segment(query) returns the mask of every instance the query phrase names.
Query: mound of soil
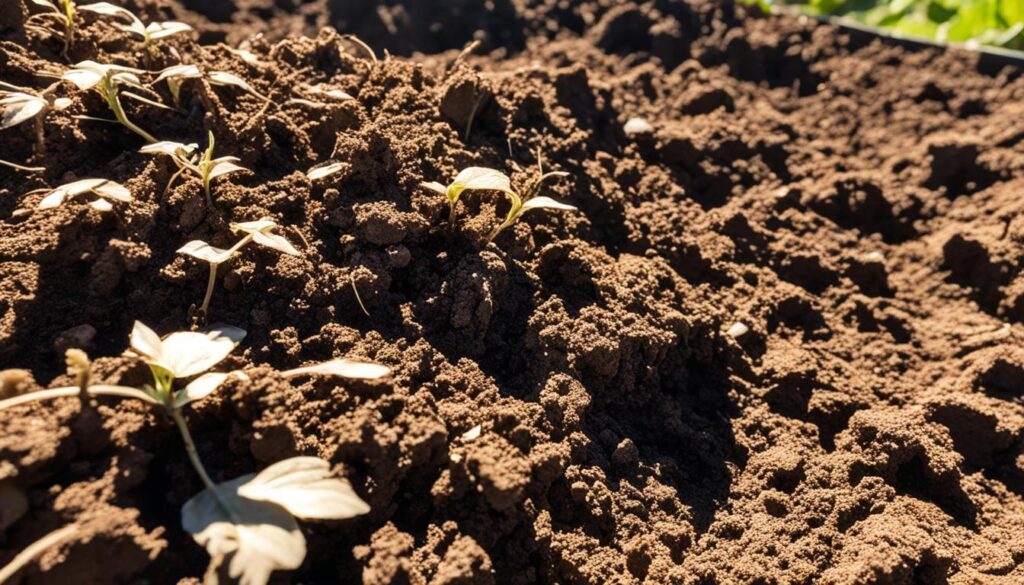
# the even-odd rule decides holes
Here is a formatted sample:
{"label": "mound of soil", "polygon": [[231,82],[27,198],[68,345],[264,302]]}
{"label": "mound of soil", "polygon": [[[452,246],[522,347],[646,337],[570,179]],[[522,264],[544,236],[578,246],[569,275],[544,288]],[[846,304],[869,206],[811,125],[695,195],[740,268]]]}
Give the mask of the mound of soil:
{"label": "mound of soil", "polygon": [[[206,283],[206,268],[174,251],[190,239],[230,246],[229,222],[274,217],[302,257],[252,247],[221,271],[210,319],[245,328],[249,335],[223,367],[246,368],[250,381],[233,380],[186,412],[202,457],[219,482],[301,453],[326,458],[373,508],[366,517],[303,523],[310,550],[300,570],[276,577],[298,583],[580,583],[777,584],[1020,583],[1024,580],[1024,86],[1019,68],[989,68],[976,54],[904,47],[792,18],[764,18],[718,1],[388,0],[135,0],[124,3],[149,19],[177,18],[196,26],[195,39],[174,38],[149,55],[99,18],[89,18],[69,57],[157,69],[182,61],[242,75],[269,103],[242,91],[186,82],[177,112],[130,104],[129,117],[160,139],[204,143],[208,129],[217,136],[217,155],[236,155],[250,171],[215,181],[215,210],[207,210],[199,181],[188,177],[163,193],[175,168],[166,160],[136,153],[142,142],[122,127],[74,117],[109,116],[100,97],[59,89],[74,105],[46,117],[41,151],[31,123],[2,132],[0,159],[47,168],[35,175],[0,167],[0,360],[5,394],[71,383],[63,371],[63,350],[79,346],[96,358],[96,380],[142,385],[147,369],[123,352],[136,318],[163,334],[189,328]],[[65,399],[10,409],[0,417],[0,562],[57,527],[76,522],[80,532],[20,573],[20,583],[198,583],[209,558],[180,527],[179,507],[202,488],[169,421],[139,405],[101,398],[92,409]],[[567,172],[544,193],[579,207],[578,213],[532,213],[488,246],[483,238],[508,205],[491,194],[466,195],[455,230],[447,224],[447,202],[418,183],[449,180],[463,167],[479,165],[505,170],[519,186],[534,176],[541,157],[546,167]],[[58,41],[24,33],[25,6],[9,1],[0,6],[0,80],[39,89],[66,68]],[[81,202],[38,211],[41,190],[88,176],[125,183],[136,199],[104,216]],[[395,369],[386,382],[286,381],[276,371],[335,356],[370,358]],[[354,95],[317,106],[288,100],[319,86]],[[304,171],[330,159],[343,163],[340,174],[312,183]],[[355,33],[380,53],[378,63],[340,33]],[[245,60],[221,41],[252,51]]]}

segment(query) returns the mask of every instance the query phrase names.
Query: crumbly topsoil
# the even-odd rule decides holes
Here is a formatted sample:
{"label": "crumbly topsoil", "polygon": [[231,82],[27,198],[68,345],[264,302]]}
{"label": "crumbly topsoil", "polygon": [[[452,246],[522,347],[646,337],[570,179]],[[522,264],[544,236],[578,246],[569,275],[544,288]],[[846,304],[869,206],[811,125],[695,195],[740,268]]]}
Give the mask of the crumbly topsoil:
{"label": "crumbly topsoil", "polygon": [[[179,113],[130,105],[130,117],[162,139],[204,143],[207,129],[252,172],[220,180],[208,213],[198,181],[189,178],[161,196],[173,169],[167,161],[137,154],[140,140],[119,126],[76,120],[75,115],[107,116],[99,96],[71,94],[75,105],[46,119],[44,153],[35,155],[31,123],[0,135],[0,159],[47,167],[41,174],[0,170],[0,366],[28,371],[4,376],[4,393],[63,384],[62,350],[81,346],[97,359],[98,380],[143,384],[146,368],[122,353],[135,318],[163,333],[185,329],[206,284],[206,268],[174,252],[192,238],[228,246],[228,222],[273,216],[304,255],[296,259],[253,247],[226,269],[212,300],[211,319],[243,327],[249,336],[223,367],[245,367],[252,381],[233,381],[187,412],[202,458],[220,481],[301,453],[327,458],[373,508],[366,517],[303,524],[310,550],[303,568],[277,578],[297,583],[1018,584],[1024,581],[1024,85],[1018,68],[992,66],[965,52],[911,49],[795,19],[758,17],[728,2],[545,0],[351,2],[340,0],[137,0],[124,3],[152,19],[174,17],[196,25],[198,41],[171,40],[149,61],[107,24],[90,21],[70,57],[158,68],[171,64],[171,45],[188,61],[243,75],[272,105],[232,88],[213,89],[206,112],[195,82],[186,83]],[[76,521],[82,531],[22,573],[20,583],[198,583],[208,557],[180,527],[179,507],[202,488],[169,422],[140,406],[103,399],[83,413],[76,398],[7,410],[0,418],[0,562],[57,527]],[[443,198],[417,187],[420,180],[446,181],[470,164],[503,169],[520,185],[535,173],[539,151],[550,168],[570,172],[545,193],[579,207],[579,213],[534,214],[486,247],[481,240],[506,205],[490,194],[467,197],[453,232]],[[65,67],[56,41],[24,37],[18,1],[0,5],[0,80],[40,88]],[[104,217],[79,202],[40,212],[34,191],[87,176],[120,180],[137,198]],[[395,368],[393,380],[372,384],[314,380],[292,385],[274,371],[334,356],[366,357]],[[287,102],[291,89],[320,84],[356,97],[315,107]],[[333,156],[346,166],[326,182],[311,184],[303,172]],[[382,58],[375,63],[328,26],[361,36]],[[219,44],[246,42],[259,61],[250,65]],[[627,135],[623,124],[637,116],[651,129]],[[738,321],[750,328],[743,336],[725,333]],[[458,54],[473,38],[482,42],[460,60]]]}

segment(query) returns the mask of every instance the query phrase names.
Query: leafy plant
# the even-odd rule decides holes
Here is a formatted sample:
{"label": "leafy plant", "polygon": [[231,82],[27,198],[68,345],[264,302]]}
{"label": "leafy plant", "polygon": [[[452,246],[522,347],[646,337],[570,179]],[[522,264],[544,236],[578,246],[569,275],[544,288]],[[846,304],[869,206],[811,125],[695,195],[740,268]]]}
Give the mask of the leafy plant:
{"label": "leafy plant", "polygon": [[516,222],[526,212],[535,209],[546,209],[568,211],[576,211],[576,207],[562,203],[545,196],[537,196],[545,181],[550,179],[570,176],[566,172],[557,171],[545,172],[543,158],[539,150],[537,153],[538,169],[536,177],[527,185],[524,197],[510,189],[503,191],[511,205],[505,219],[491,231],[487,238],[487,243],[491,242],[504,230]]}
{"label": "leafy plant", "polygon": [[43,117],[51,110],[61,111],[70,106],[72,102],[67,98],[57,98],[52,95],[61,82],[55,83],[43,90],[38,92],[6,83],[0,81],[0,129],[5,129],[13,127],[33,119],[35,119],[37,148],[41,153],[44,139]]}
{"label": "leafy plant", "polygon": [[117,28],[131,34],[141,41],[147,50],[153,42],[179,34],[194,30],[190,25],[176,21],[153,22],[147,25],[137,16],[128,9],[105,2],[91,5],[91,11],[112,16],[121,16],[127,18],[131,24],[116,24]]}
{"label": "leafy plant", "polygon": [[62,79],[69,81],[82,91],[94,89],[102,96],[115,116],[117,121],[150,143],[158,142],[156,138],[129,120],[120,101],[121,94],[141,102],[158,107],[167,107],[127,91],[122,92],[122,86],[146,90],[137,75],[142,74],[142,70],[115,65],[100,64],[92,61],[83,61],[64,74]]}
{"label": "leafy plant", "polygon": [[749,4],[756,4],[769,13],[775,7],[790,7],[811,14],[849,18],[861,23],[890,30],[899,35],[936,40],[940,42],[960,42],[996,46],[1024,51],[1024,3],[1020,0],[744,0]]}
{"label": "leafy plant", "polygon": [[[132,200],[131,192],[121,184],[104,179],[84,179],[60,186],[48,192],[38,205],[38,209],[49,209],[57,207],[69,200],[85,194],[93,194],[96,198],[89,205],[94,209],[101,212],[108,212],[114,208],[108,199],[124,202],[128,202]],[[26,195],[46,190],[29,191]]]}
{"label": "leafy plant", "polygon": [[[260,472],[215,484],[201,459],[181,409],[211,394],[233,373],[246,380],[244,373],[208,372],[225,358],[245,336],[244,330],[222,325],[203,332],[177,332],[163,338],[137,320],[130,337],[131,353],[142,358],[151,370],[154,382],[140,389],[127,386],[91,385],[90,363],[82,351],[68,351],[68,364],[76,376],[77,385],[34,392],[0,401],[0,410],[34,401],[76,396],[110,396],[140,400],[164,412],[173,420],[182,438],[188,458],[206,488],[182,506],[182,525],[211,555],[210,576],[227,560],[229,576],[252,585],[265,585],[274,569],[296,569],[305,558],[305,541],[294,518],[343,519],[367,513],[370,509],[345,479],[332,477],[329,463],[316,457],[294,457],[274,464]],[[347,360],[334,361],[282,372],[285,377],[317,374],[376,379],[391,373],[385,366]],[[52,542],[44,539],[33,550],[26,552],[24,564]],[[183,387],[175,390],[178,379],[195,378]]]}
{"label": "leafy plant", "polygon": [[209,275],[207,287],[200,310],[203,315],[207,314],[209,305],[215,285],[217,272],[220,265],[229,260],[251,242],[277,251],[285,254],[297,256],[301,254],[286,238],[272,232],[279,225],[268,217],[257,221],[231,224],[232,231],[247,234],[228,250],[215,247],[200,240],[189,241],[176,252],[187,255],[209,264]]}
{"label": "leafy plant", "polygon": [[240,159],[232,156],[213,158],[215,139],[212,132],[208,132],[208,148],[201,154],[197,154],[198,145],[194,144],[187,145],[168,141],[155,142],[140,149],[140,153],[165,155],[170,157],[179,169],[169,181],[164,193],[169,191],[175,180],[185,171],[190,171],[201,179],[208,207],[212,210],[211,182],[215,179],[232,173],[249,170],[236,164]]}
{"label": "leafy plant", "polygon": [[448,186],[435,182],[424,182],[419,185],[424,188],[446,196],[450,207],[449,222],[454,227],[457,214],[457,206],[460,195],[465,191],[475,190],[490,191],[498,191],[504,193],[511,192],[511,185],[509,177],[500,171],[483,167],[470,167],[461,171]]}

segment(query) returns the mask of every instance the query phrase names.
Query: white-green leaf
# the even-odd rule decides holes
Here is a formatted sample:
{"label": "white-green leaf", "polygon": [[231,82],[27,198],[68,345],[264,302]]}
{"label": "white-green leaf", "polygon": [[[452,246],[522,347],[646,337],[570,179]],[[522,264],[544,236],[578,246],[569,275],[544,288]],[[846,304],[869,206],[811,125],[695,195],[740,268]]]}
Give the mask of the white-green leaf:
{"label": "white-green leaf", "polygon": [[187,243],[177,250],[177,253],[184,254],[205,262],[216,265],[222,264],[232,257],[236,253],[231,251],[215,247],[200,240],[194,240]]}
{"label": "white-green leaf", "polygon": [[[228,332],[221,328],[204,333],[194,332],[176,332],[154,342],[153,332],[137,321],[131,337],[131,347],[151,365],[158,366],[168,371],[176,378],[187,378],[205,372],[224,359],[236,347],[239,331],[244,337],[244,331],[232,327]],[[140,341],[136,342],[138,332]]]}
{"label": "white-green leaf", "polygon": [[89,203],[89,206],[93,209],[99,212],[104,213],[112,211],[113,205],[109,202],[101,198],[99,198]]}
{"label": "white-green leaf", "polygon": [[[281,569],[294,569],[302,565],[306,552],[305,540],[293,516],[285,508],[272,503],[248,499],[237,494],[239,487],[251,479],[253,475],[247,475],[216,485],[216,494],[207,488],[188,501],[182,508],[182,526],[213,558],[211,565],[229,557],[228,574],[243,585],[266,585],[273,571]],[[231,516],[223,508],[224,504],[231,508]]]}
{"label": "white-green leaf", "polygon": [[232,73],[220,71],[213,71],[208,74],[208,78],[211,83],[222,86],[234,86],[245,90],[246,91],[255,93],[255,90],[242,78]]}
{"label": "white-green leaf", "polygon": [[103,15],[114,16],[124,16],[134,20],[138,18],[130,11],[122,7],[117,6],[107,2],[101,2],[85,5],[79,5],[76,7],[78,10],[90,12]]}
{"label": "white-green leaf", "polygon": [[208,176],[210,180],[229,174],[242,171],[247,171],[247,169],[227,160],[222,160],[219,162],[215,163],[210,171]]}
{"label": "white-green leaf", "polygon": [[131,193],[123,186],[115,182],[103,179],[85,179],[58,187],[49,193],[39,204],[39,209],[46,209],[56,207],[63,203],[67,198],[90,192],[100,196],[109,198],[124,202],[132,201]]}
{"label": "white-green leaf", "polygon": [[192,155],[198,147],[197,143],[187,145],[180,143],[169,141],[161,141],[146,145],[139,149],[139,152],[145,154],[163,154],[168,156],[186,158]]}
{"label": "white-green leaf", "polygon": [[167,22],[152,23],[147,26],[144,33],[152,40],[160,40],[174,35],[193,30],[193,27],[185,23],[174,21],[165,21]]}
{"label": "white-green leaf", "polygon": [[310,169],[307,173],[307,177],[312,181],[318,180],[335,174],[343,170],[348,166],[346,163],[338,162],[334,162]]}
{"label": "white-green leaf", "polygon": [[419,185],[424,188],[435,192],[442,195],[447,195],[447,187],[437,182],[423,182]]}
{"label": "white-green leaf", "polygon": [[168,79],[179,79],[198,78],[202,76],[201,70],[196,65],[190,64],[180,64],[163,69],[154,82],[155,83]]}
{"label": "white-green leaf", "polygon": [[304,375],[319,375],[336,376],[354,379],[376,380],[391,375],[391,369],[385,366],[373,363],[341,358],[321,363],[289,370],[282,372],[285,377],[292,377]]}
{"label": "white-green leaf", "polygon": [[37,116],[47,107],[48,103],[45,99],[29,94],[11,92],[4,95],[0,102],[0,111],[2,115],[0,119],[0,129],[6,129],[20,124]]}
{"label": "white-green leaf", "polygon": [[248,499],[273,503],[281,506],[297,517],[313,519],[344,519],[367,513],[371,509],[354,491],[346,480],[330,476],[330,463],[315,457],[295,457],[273,464],[239,487],[238,494]]}
{"label": "white-green leaf", "polygon": [[529,199],[522,204],[522,208],[523,212],[533,209],[542,208],[569,211],[576,210],[576,207],[562,203],[548,197],[540,196]]}
{"label": "white-green leaf", "polygon": [[84,91],[93,88],[103,80],[103,75],[94,71],[82,69],[73,69],[66,72],[61,79],[71,82],[79,89]]}
{"label": "white-green leaf", "polygon": [[270,248],[285,254],[298,256],[302,254],[289,242],[283,236],[265,231],[258,231],[253,233],[253,242],[262,246]]}
{"label": "white-green leaf", "polygon": [[180,408],[187,404],[204,398],[216,390],[230,375],[229,373],[206,373],[192,381],[184,388],[176,392],[174,398],[174,403],[175,407]]}
{"label": "white-green leaf", "polygon": [[452,183],[451,187],[460,190],[490,190],[506,192],[511,190],[510,180],[508,176],[501,172],[493,169],[482,167],[469,167],[460,172]]}

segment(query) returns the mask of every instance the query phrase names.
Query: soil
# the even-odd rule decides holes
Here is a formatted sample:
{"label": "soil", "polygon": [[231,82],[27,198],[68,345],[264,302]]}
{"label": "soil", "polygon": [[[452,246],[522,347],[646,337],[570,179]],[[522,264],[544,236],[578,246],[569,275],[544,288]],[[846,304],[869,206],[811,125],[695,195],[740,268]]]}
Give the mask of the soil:
{"label": "soil", "polygon": [[[219,482],[301,453],[327,458],[373,509],[351,520],[304,522],[310,552],[299,571],[275,574],[284,583],[901,584],[1012,584],[1024,582],[1024,84],[1020,68],[993,66],[974,53],[904,46],[790,17],[761,17],[727,1],[404,0],[374,3],[336,0],[129,0],[146,19],[177,18],[196,26],[195,39],[168,39],[149,57],[109,25],[90,17],[69,56],[158,69],[182,60],[242,75],[270,104],[237,89],[186,83],[177,113],[131,104],[128,116],[162,139],[202,143],[212,129],[219,155],[236,155],[249,170],[214,182],[215,209],[207,213],[200,183],[188,177],[163,194],[174,168],[165,160],[135,153],[142,141],[120,126],[79,120],[76,115],[109,116],[100,97],[59,89],[74,105],[46,117],[44,152],[37,153],[32,123],[2,132],[0,159],[47,168],[35,175],[0,167],[0,360],[3,394],[67,384],[62,351],[79,346],[96,358],[97,381],[144,384],[146,367],[122,353],[134,319],[163,333],[190,328],[206,283],[206,268],[174,251],[193,238],[226,247],[234,241],[227,224],[271,215],[304,254],[295,258],[252,247],[225,268],[212,300],[210,319],[243,327],[249,335],[223,366],[248,372],[187,412],[202,457]],[[103,398],[90,407],[65,399],[7,410],[0,419],[0,562],[61,525],[79,524],[79,533],[20,572],[19,583],[199,583],[209,558],[180,527],[179,507],[202,488],[169,421],[140,405]],[[445,199],[418,187],[420,180],[447,182],[462,168],[478,164],[504,170],[521,186],[534,176],[540,159],[569,176],[548,184],[545,194],[579,207],[576,213],[532,213],[488,246],[482,240],[507,205],[491,194],[466,195],[453,231]],[[9,1],[0,6],[0,80],[38,89],[66,67],[59,41],[23,33],[26,8]],[[89,176],[121,181],[136,198],[105,216],[78,202],[38,211],[39,190]],[[275,371],[335,356],[372,359],[395,369],[385,382],[287,381]],[[287,100],[317,84],[355,96],[314,107]],[[311,184],[304,171],[331,158],[346,163],[338,175]],[[377,50],[379,63],[342,35],[351,32]],[[259,60],[249,64],[220,43],[246,46]]]}

